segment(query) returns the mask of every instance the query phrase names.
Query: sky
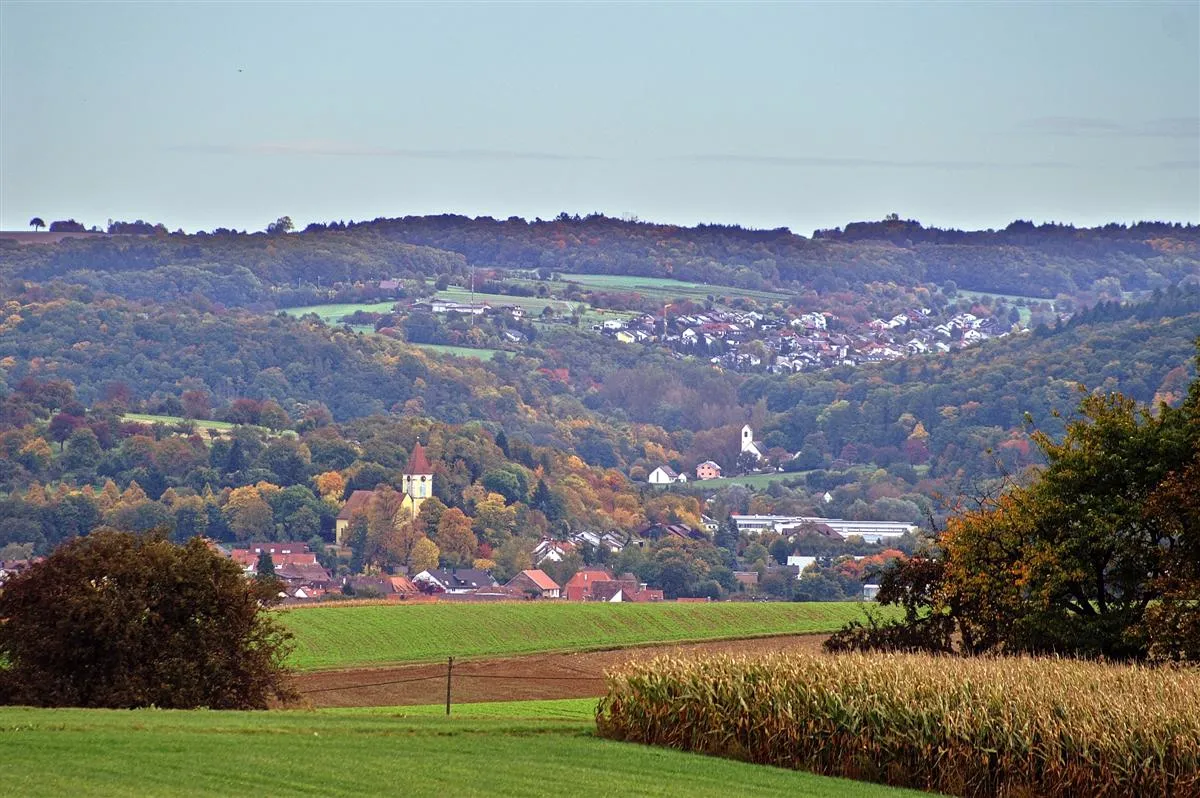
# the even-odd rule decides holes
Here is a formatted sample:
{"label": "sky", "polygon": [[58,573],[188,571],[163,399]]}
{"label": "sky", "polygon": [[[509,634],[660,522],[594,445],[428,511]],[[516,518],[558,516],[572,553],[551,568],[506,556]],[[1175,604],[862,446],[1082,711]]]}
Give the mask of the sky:
{"label": "sky", "polygon": [[1089,225],[1145,219],[1200,222],[1200,6],[1199,2],[647,3],[88,3],[0,1],[0,229],[27,229],[30,218],[76,219],[89,226],[139,218],[190,231],[221,226],[257,231],[284,214],[298,223],[440,213],[530,218],[596,212],[688,225],[707,221],[810,232],[893,213],[945,227],[998,228],[1017,218]]}

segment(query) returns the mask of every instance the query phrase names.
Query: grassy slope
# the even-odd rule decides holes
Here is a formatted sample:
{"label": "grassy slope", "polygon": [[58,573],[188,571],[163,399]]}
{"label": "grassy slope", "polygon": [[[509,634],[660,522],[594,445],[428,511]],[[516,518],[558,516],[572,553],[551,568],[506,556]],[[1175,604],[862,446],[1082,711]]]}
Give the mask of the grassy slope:
{"label": "grassy slope", "polygon": [[298,669],[327,669],[389,663],[438,660],[447,657],[493,656],[634,646],[641,644],[739,638],[770,635],[834,631],[851,618],[860,617],[861,605],[854,603],[815,603],[597,604],[540,602],[536,603],[373,605],[348,606],[330,605],[291,609],[280,614],[285,625],[295,633],[297,646],[291,661]]}
{"label": "grassy slope", "polygon": [[835,798],[916,795],[876,786],[665,750],[600,740],[591,735],[594,725],[584,705],[557,712],[544,701],[528,705],[492,705],[488,710],[449,719],[430,716],[436,711],[348,712],[259,712],[52,710],[0,708],[0,761],[5,762],[4,793],[25,796],[193,796],[197,795],[426,796],[558,796],[566,792],[582,796],[675,796],[727,798],[732,787],[741,796],[831,796]]}

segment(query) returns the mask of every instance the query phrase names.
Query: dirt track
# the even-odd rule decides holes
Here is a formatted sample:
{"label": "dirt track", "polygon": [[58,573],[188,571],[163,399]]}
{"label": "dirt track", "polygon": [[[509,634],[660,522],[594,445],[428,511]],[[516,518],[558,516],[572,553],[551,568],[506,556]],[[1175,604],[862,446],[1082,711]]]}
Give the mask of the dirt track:
{"label": "dirt track", "polygon": [[[743,640],[646,647],[582,653],[544,654],[516,657],[472,660],[454,664],[452,679],[452,703],[490,701],[549,699],[599,696],[604,692],[603,674],[605,670],[627,662],[652,658],[661,654],[760,653],[779,651],[818,651],[826,635],[797,635]],[[295,685],[302,695],[301,705],[315,707],[391,706],[440,703],[445,701],[447,665],[442,663],[304,673],[296,676]]]}

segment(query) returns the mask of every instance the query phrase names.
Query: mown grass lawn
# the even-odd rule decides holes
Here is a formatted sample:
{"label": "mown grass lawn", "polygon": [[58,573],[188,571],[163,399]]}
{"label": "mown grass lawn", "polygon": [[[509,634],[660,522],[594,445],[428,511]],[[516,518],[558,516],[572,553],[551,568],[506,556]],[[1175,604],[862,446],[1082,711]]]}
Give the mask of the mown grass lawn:
{"label": "mown grass lawn", "polygon": [[508,796],[524,798],[576,796],[727,798],[731,795],[852,798],[916,795],[878,786],[654,748],[606,741],[593,736],[593,701],[525,702],[456,708],[455,718],[436,717],[437,707],[359,710],[258,712],[63,710],[0,708],[0,761],[4,761],[3,793],[36,798],[43,796],[406,796],[421,798]]}
{"label": "mown grass lawn", "polygon": [[852,602],[742,602],[626,604],[545,602],[441,603],[420,604],[320,605],[280,611],[280,620],[294,633],[296,645],[290,664],[301,670],[331,669],[390,663],[434,661],[453,656],[458,658],[617,648],[656,643],[671,643],[834,631],[852,618],[861,617],[862,605]]}

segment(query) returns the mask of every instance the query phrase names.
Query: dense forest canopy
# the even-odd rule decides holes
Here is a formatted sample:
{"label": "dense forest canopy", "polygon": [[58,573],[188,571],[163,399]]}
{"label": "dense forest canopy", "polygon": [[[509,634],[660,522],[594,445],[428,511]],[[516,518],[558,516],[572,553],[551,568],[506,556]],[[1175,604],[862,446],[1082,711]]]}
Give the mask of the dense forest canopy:
{"label": "dense forest canopy", "polygon": [[[870,282],[892,281],[902,285],[955,281],[960,288],[1049,298],[1089,290],[1098,282],[1116,280],[1123,291],[1150,291],[1195,278],[1200,271],[1200,227],[1156,222],[1088,228],[1016,222],[999,231],[966,232],[924,227],[917,222],[896,219],[848,224],[844,230],[819,231],[810,239],[783,229],[761,231],[722,225],[701,225],[691,228],[616,219],[597,214],[582,217],[563,214],[551,221],[444,215],[311,225],[298,233],[248,234],[227,230],[198,234],[107,235],[63,241],[52,247],[26,246],[0,240],[0,275],[42,281],[55,277],[132,297],[203,295],[225,304],[279,304],[283,289],[376,279],[461,274],[468,265],[492,268],[676,278],[745,289],[813,289],[823,293],[857,289]],[[111,231],[144,230],[149,223],[112,223]]]}

